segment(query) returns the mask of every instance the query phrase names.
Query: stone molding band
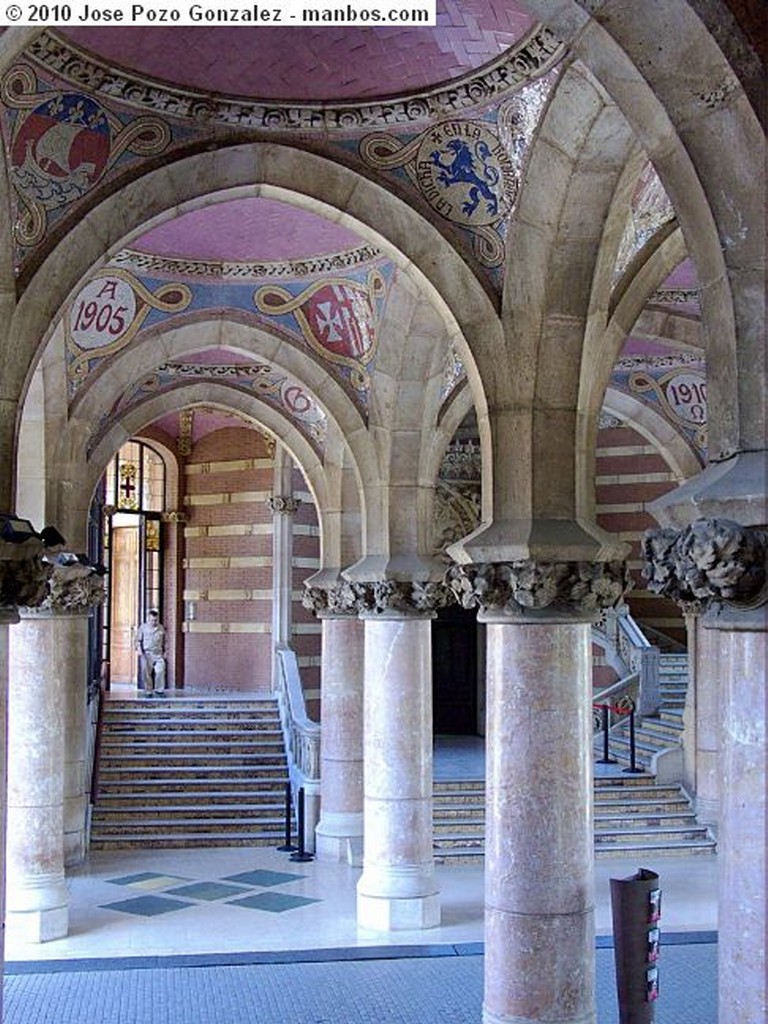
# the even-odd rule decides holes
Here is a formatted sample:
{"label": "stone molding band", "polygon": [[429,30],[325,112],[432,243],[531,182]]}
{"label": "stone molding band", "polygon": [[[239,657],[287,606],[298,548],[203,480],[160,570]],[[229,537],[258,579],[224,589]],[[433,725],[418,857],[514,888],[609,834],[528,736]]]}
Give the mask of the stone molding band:
{"label": "stone molding band", "polygon": [[595,618],[604,610],[617,604],[631,585],[631,578],[624,561],[594,562],[580,561],[542,562],[523,560],[519,561],[452,566],[446,573],[446,580],[459,604],[466,608],[478,607],[482,618],[491,619],[498,617],[518,622],[531,621],[549,621],[560,616],[567,618]]}
{"label": "stone molding band", "polygon": [[727,519],[704,518],[696,520],[681,530],[666,528],[646,531],[642,543],[642,552],[645,563],[643,574],[649,590],[672,599],[688,613],[701,613],[726,608],[748,611],[768,604],[768,530],[757,527],[746,527]]}

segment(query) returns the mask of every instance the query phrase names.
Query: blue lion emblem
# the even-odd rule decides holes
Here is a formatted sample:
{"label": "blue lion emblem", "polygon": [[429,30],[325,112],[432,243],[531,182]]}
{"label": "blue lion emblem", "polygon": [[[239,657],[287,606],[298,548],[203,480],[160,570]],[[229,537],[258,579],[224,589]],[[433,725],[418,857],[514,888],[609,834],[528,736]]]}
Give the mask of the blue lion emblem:
{"label": "blue lion emblem", "polygon": [[463,213],[471,217],[480,203],[481,199],[485,200],[487,213],[493,216],[498,215],[498,199],[491,187],[497,185],[501,178],[499,169],[488,163],[492,155],[489,147],[485,141],[478,141],[471,149],[469,144],[459,139],[452,139],[447,144],[447,149],[453,154],[449,164],[442,161],[445,150],[436,150],[431,153],[430,162],[441,170],[437,178],[443,185],[465,184],[469,186],[468,199],[462,206]]}

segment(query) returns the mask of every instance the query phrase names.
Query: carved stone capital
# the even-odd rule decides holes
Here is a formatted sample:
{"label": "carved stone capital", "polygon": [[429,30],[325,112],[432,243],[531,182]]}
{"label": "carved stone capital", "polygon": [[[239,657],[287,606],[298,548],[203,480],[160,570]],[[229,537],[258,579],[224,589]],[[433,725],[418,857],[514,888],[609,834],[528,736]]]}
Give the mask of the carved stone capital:
{"label": "carved stone capital", "polygon": [[161,518],[164,523],[170,523],[174,524],[178,523],[182,524],[188,522],[188,516],[185,512],[176,510],[169,510],[171,511],[166,511],[161,514]]}
{"label": "carved stone capital", "polygon": [[354,596],[354,606],[357,614],[363,617],[431,617],[441,608],[454,602],[453,593],[442,582],[385,580],[370,582],[357,582],[348,584]]}
{"label": "carved stone capital", "polygon": [[325,587],[314,587],[306,586],[302,599],[303,606],[314,613],[319,618],[342,617],[352,617],[358,615],[357,598],[352,584],[345,581],[341,581],[331,586]]}
{"label": "carved stone capital", "polygon": [[646,531],[642,543],[642,552],[646,563],[643,572],[649,590],[672,599],[687,612],[700,613],[723,607],[748,610],[768,603],[768,530],[756,527],[745,527],[734,521],[725,519],[702,518],[679,530],[667,528]]}
{"label": "carved stone capital", "polygon": [[277,514],[294,515],[301,505],[301,500],[290,496],[280,496],[274,495],[266,499],[266,503],[268,507],[273,514]]}
{"label": "carved stone capital", "polygon": [[37,607],[45,601],[49,592],[48,583],[53,571],[52,565],[45,563],[40,555],[20,560],[0,560],[0,609],[15,610],[19,607]]}
{"label": "carved stone capital", "polygon": [[55,568],[47,582],[47,593],[42,601],[36,605],[25,605],[22,609],[24,617],[33,617],[37,615],[54,616],[85,615],[93,608],[103,603],[105,599],[105,582],[102,576],[94,574],[74,574],[65,569]]}
{"label": "carved stone capital", "polygon": [[446,582],[455,595],[459,604],[466,608],[478,607],[483,618],[508,618],[513,621],[544,620],[562,616],[568,618],[595,618],[604,610],[617,604],[631,585],[631,578],[623,561],[597,562],[578,561],[558,562],[540,562],[526,560],[522,561],[451,566],[445,575]]}

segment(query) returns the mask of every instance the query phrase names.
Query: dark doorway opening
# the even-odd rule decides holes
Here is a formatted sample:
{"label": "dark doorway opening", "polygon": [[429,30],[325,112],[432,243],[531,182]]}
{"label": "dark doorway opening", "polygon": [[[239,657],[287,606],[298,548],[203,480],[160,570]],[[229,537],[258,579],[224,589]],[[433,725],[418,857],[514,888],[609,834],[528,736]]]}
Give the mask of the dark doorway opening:
{"label": "dark doorway opening", "polygon": [[433,703],[434,734],[474,735],[478,734],[478,626],[475,610],[452,606],[439,611],[432,623]]}

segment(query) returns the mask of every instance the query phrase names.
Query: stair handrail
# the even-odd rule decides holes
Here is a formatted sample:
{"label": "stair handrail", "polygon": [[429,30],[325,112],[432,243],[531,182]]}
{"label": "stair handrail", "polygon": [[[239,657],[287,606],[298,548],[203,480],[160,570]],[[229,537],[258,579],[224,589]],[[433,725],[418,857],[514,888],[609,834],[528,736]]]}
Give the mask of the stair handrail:
{"label": "stair handrail", "polygon": [[286,646],[277,646],[276,651],[279,668],[277,692],[278,706],[289,765],[289,775],[292,786],[296,792],[302,787],[306,789],[319,786],[320,775],[320,725],[307,715],[296,655],[292,649]]}
{"label": "stair handrail", "polygon": [[594,733],[601,732],[603,728],[603,719],[601,710],[603,706],[608,706],[608,726],[609,730],[624,720],[631,709],[637,706],[640,684],[640,672],[634,672],[593,694],[592,698]]}
{"label": "stair handrail", "polygon": [[604,615],[599,634],[605,641],[613,646],[626,670],[630,675],[635,673],[639,674],[639,686],[636,705],[638,714],[642,717],[657,716],[661,705],[660,666],[660,648],[648,640],[639,624],[634,619],[625,605],[617,609],[611,609]]}
{"label": "stair handrail", "polygon": [[88,718],[86,726],[85,776],[85,791],[87,798],[85,828],[85,842],[87,847],[90,842],[91,823],[93,810],[98,795],[99,781],[99,760],[104,721],[105,688],[103,678],[89,686],[87,710]]}

